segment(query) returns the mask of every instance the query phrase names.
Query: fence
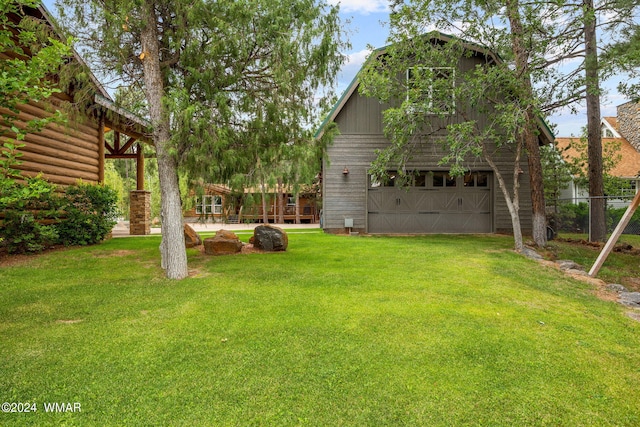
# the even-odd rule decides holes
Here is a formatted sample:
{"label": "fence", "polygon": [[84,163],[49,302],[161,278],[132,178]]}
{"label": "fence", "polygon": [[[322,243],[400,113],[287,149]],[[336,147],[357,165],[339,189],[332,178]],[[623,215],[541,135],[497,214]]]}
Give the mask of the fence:
{"label": "fence", "polygon": [[[572,233],[589,234],[589,230],[591,211],[591,200],[596,199],[591,197],[579,197],[581,198],[559,199],[555,206],[547,206],[548,218],[549,227],[556,233]],[[623,195],[625,196],[605,197],[606,201],[605,216],[608,233],[611,233],[619,223],[634,195]],[[623,234],[631,234],[640,235],[640,208],[635,213],[623,232]]]}

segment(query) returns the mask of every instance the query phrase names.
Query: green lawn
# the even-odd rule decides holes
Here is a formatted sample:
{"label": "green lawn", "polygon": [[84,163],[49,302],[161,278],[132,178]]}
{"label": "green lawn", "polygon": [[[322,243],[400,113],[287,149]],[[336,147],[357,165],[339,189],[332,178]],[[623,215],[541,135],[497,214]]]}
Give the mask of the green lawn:
{"label": "green lawn", "polygon": [[[622,235],[615,246],[630,245],[635,249],[635,253],[626,253],[614,252],[609,255],[605,263],[598,273],[598,277],[610,283],[618,283],[624,285],[631,291],[640,291],[640,256],[636,253],[640,246],[640,235]],[[555,259],[571,259],[584,267],[585,271],[589,271],[603,248],[573,242],[569,242],[565,240],[578,241],[588,241],[588,235],[562,233],[559,239],[548,243],[549,252]]]}
{"label": "green lawn", "polygon": [[[241,255],[209,258],[192,249],[189,253],[193,277],[175,283],[164,279],[157,265],[158,237],[114,239],[95,247],[54,252],[33,258],[28,264],[0,267],[0,402],[36,402],[37,413],[0,413],[0,425],[227,426],[265,425],[362,426],[520,426],[527,425],[578,426],[640,426],[640,324],[629,318],[621,306],[595,298],[589,286],[511,252],[512,238],[496,236],[354,237],[290,232],[287,253]],[[81,413],[45,413],[44,402],[80,403]]]}

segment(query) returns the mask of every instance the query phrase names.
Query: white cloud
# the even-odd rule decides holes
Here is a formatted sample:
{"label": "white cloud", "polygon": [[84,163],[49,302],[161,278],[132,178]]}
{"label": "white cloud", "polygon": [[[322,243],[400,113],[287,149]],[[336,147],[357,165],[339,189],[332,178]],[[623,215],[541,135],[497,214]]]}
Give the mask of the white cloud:
{"label": "white cloud", "polygon": [[365,15],[372,13],[388,12],[388,0],[328,0],[328,3],[333,5],[340,4],[340,11],[344,13],[357,13]]}
{"label": "white cloud", "polygon": [[343,66],[338,76],[336,89],[338,94],[341,94],[347,88],[363,65],[367,57],[372,52],[368,49],[364,49],[359,51],[347,54],[347,60]]}
{"label": "white cloud", "polygon": [[347,61],[345,66],[358,66],[358,70],[372,51],[368,49],[363,49],[363,50],[349,54],[347,56]]}
{"label": "white cloud", "polygon": [[371,52],[369,49],[364,49],[357,52],[347,54],[347,61],[342,67],[340,74],[340,80],[344,80],[350,82],[357,73],[362,67],[367,57]]}

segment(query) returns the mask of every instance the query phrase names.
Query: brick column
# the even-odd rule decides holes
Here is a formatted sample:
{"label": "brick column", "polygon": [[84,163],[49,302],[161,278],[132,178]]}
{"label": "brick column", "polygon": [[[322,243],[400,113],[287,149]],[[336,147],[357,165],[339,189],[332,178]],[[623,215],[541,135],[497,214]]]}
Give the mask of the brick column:
{"label": "brick column", "polygon": [[149,191],[130,191],[130,235],[149,235],[151,226],[150,210],[151,194]]}

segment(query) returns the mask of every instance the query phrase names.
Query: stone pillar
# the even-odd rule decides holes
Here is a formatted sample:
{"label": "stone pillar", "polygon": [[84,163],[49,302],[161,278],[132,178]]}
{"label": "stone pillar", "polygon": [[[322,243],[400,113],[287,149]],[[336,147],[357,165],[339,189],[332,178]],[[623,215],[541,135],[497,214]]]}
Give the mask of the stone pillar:
{"label": "stone pillar", "polygon": [[130,191],[130,235],[149,235],[151,226],[150,210],[151,194],[149,191],[136,191]]}

